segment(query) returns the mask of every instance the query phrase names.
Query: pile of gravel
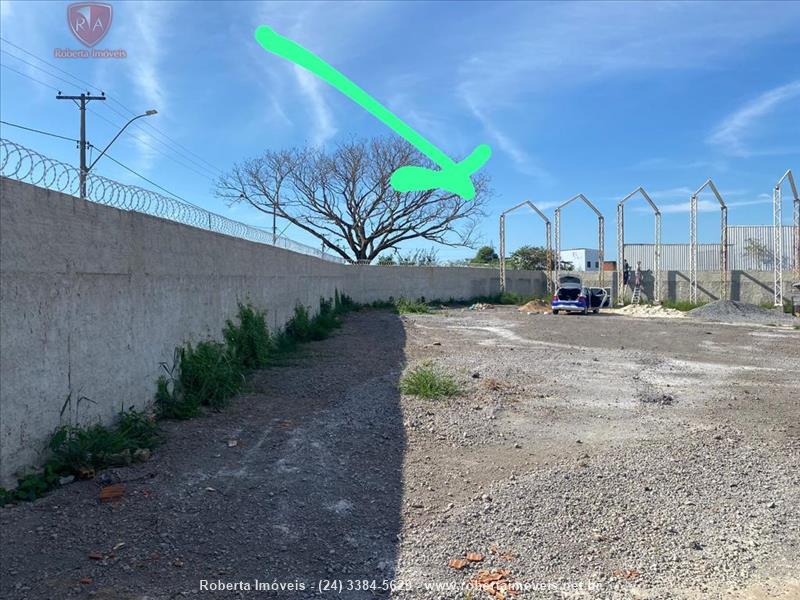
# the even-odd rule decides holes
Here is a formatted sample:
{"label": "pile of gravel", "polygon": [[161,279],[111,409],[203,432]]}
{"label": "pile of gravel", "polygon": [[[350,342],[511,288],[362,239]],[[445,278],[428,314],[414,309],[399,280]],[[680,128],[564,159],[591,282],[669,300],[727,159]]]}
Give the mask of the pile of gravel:
{"label": "pile of gravel", "polygon": [[746,303],[729,300],[719,300],[691,310],[687,313],[692,317],[706,321],[721,322],[768,324],[800,324],[800,319],[785,313],[778,309],[769,309]]}

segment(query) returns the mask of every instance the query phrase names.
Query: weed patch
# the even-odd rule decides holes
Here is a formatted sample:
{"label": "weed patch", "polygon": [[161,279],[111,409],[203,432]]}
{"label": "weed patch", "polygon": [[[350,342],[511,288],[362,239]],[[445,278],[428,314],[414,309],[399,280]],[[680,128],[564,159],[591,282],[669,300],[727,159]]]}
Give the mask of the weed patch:
{"label": "weed patch", "polygon": [[396,300],[395,307],[399,314],[426,314],[431,312],[429,306],[421,300],[410,300],[403,298]]}
{"label": "weed patch", "polygon": [[205,341],[193,347],[190,343],[180,351],[180,385],[184,399],[189,405],[203,405],[218,410],[226,406],[230,398],[238,392],[244,381],[243,370],[228,346],[217,342]]}
{"label": "weed patch", "polygon": [[[163,373],[158,379],[154,401],[159,418],[186,419],[200,415],[205,407],[219,411],[243,388],[247,371],[268,366],[294,350],[298,344],[326,338],[341,325],[340,315],[360,309],[360,305],[337,291],[332,300],[321,299],[318,314],[311,319],[307,307],[299,305],[284,329],[272,336],[268,330],[265,312],[240,303],[236,322],[228,320],[223,330],[224,343],[207,341],[175,348],[172,364],[161,363]],[[42,470],[19,479],[15,490],[0,489],[0,506],[20,500],[34,500],[58,485],[61,477],[112,466],[128,464],[137,458],[137,450],[152,450],[161,441],[157,422],[144,413],[131,410],[121,412],[117,422],[112,428],[98,424],[85,427],[63,426],[56,430],[49,442],[51,457]]]}
{"label": "weed patch", "polygon": [[266,313],[255,309],[249,305],[239,304],[238,325],[228,320],[223,331],[225,342],[230,352],[244,369],[255,369],[267,366],[271,349],[271,343],[269,331],[266,322]]}
{"label": "weed patch", "polygon": [[137,457],[137,450],[152,450],[160,441],[159,427],[155,419],[144,413],[131,409],[121,412],[115,426],[109,427],[98,424],[87,427],[63,426],[57,429],[51,437],[48,446],[52,455],[40,472],[29,474],[19,479],[17,488],[13,490],[0,489],[0,506],[17,501],[33,501],[58,485],[62,477],[70,475],[76,476],[82,472],[100,469],[110,466],[119,466],[132,463]]}
{"label": "weed patch", "polygon": [[690,301],[680,300],[664,300],[661,304],[664,308],[668,308],[686,312],[704,305],[707,303],[701,302],[695,303]]}
{"label": "weed patch", "polygon": [[417,396],[422,398],[436,400],[461,394],[461,389],[453,377],[428,363],[415,367],[403,376],[400,382],[400,391],[404,394]]}

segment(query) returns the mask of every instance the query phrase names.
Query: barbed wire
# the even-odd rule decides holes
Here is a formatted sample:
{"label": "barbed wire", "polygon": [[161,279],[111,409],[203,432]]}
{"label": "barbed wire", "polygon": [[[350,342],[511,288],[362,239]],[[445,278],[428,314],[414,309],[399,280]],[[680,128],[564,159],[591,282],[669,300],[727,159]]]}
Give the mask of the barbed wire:
{"label": "barbed wire", "polygon": [[[332,262],[343,263],[348,262],[340,257],[325,253],[317,249],[282,236],[273,236],[271,232],[233,220],[186,202],[135,186],[121,183],[90,172],[86,177],[86,200],[129,211],[138,212],[219,233],[318,257]],[[80,195],[80,171],[69,164],[55,160],[7,139],[0,138],[0,175],[73,196]]]}

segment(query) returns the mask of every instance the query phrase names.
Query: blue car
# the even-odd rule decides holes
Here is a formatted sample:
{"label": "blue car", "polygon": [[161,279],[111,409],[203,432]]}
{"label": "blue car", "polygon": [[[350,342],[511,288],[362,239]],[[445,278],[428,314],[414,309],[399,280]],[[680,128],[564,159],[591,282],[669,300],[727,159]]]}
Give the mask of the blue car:
{"label": "blue car", "polygon": [[560,286],[554,295],[551,302],[551,308],[554,315],[564,312],[577,312],[586,315],[590,311],[597,314],[603,306],[608,306],[608,292],[602,288],[591,288],[583,286],[577,277],[568,276],[560,279]]}

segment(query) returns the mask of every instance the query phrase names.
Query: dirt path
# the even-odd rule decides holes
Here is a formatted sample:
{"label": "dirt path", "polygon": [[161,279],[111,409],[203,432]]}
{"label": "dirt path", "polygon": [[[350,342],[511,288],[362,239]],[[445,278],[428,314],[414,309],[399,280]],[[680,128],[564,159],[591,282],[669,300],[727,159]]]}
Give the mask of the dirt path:
{"label": "dirt path", "polygon": [[[168,425],[168,441],[147,464],[104,474],[104,478],[128,481],[126,497],[115,505],[98,503],[98,481],[74,483],[36,502],[0,511],[3,534],[2,598],[174,598],[198,589],[200,580],[299,583],[334,578],[393,578],[400,521],[401,470],[405,444],[396,381],[403,364],[404,330],[397,316],[371,311],[350,316],[345,327],[331,339],[307,346],[293,365],[265,370],[254,379],[253,392],[219,415]],[[311,592],[259,592],[266,597],[309,597]],[[243,592],[202,593],[207,597],[245,597]],[[97,561],[88,557],[95,552],[104,558]],[[88,577],[92,584],[78,583]]]}
{"label": "dirt path", "polygon": [[[220,415],[169,425],[169,440],[147,464],[103,474],[104,480],[127,480],[127,496],[116,505],[98,504],[98,481],[71,484],[39,501],[0,511],[3,536],[2,598],[93,598],[155,600],[180,597],[377,598],[490,598],[484,591],[467,589],[481,568],[507,568],[507,577],[528,588],[521,598],[796,598],[800,565],[800,411],[797,398],[800,332],[786,329],[705,324],[687,319],[632,319],[621,317],[528,315],[500,308],[477,312],[458,310],[402,318],[373,310],[351,315],[332,339],[307,346],[303,357],[257,374],[250,393]],[[465,391],[460,397],[434,402],[399,396],[396,385],[403,367],[426,361],[453,374]],[[305,584],[305,591],[202,591],[200,580],[229,582]],[[448,560],[479,552],[484,559],[459,571],[448,567]],[[321,580],[341,581],[343,589],[320,593],[312,588]],[[394,593],[382,588],[392,580]]]}

